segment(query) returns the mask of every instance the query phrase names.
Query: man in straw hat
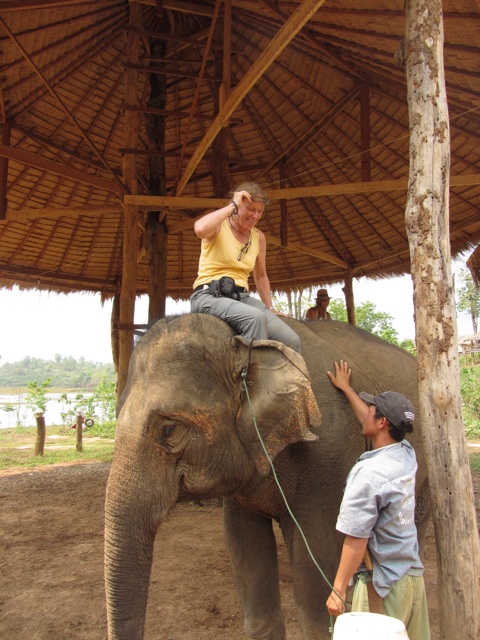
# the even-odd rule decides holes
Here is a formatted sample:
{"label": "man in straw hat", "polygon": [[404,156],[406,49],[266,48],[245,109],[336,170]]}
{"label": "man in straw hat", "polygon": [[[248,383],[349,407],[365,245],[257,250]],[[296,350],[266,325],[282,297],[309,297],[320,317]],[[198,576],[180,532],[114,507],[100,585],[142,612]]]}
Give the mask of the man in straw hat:
{"label": "man in straw hat", "polygon": [[327,289],[322,288],[317,291],[316,300],[316,305],[308,310],[305,317],[306,320],[331,320],[331,316],[327,309],[330,299]]}
{"label": "man in straw hat", "polygon": [[415,477],[417,466],[415,453],[411,445],[403,438],[413,430],[414,410],[412,403],[400,393],[387,391],[374,396],[362,392],[358,395],[350,385],[351,370],[346,362],[341,360],[339,364],[335,361],[335,376],[329,370],[327,374],[334,386],[343,391],[362,427],[362,434],[370,440],[373,449],[362,454],[348,476],[336,528],[345,535],[340,562],[331,593],[326,604],[329,614],[336,616],[343,613],[347,587],[354,576],[356,580],[352,603],[352,611],[372,611],[400,619],[404,624],[410,640],[429,640],[430,636],[423,572],[424,568],[419,557],[417,534],[414,518],[415,504]]}

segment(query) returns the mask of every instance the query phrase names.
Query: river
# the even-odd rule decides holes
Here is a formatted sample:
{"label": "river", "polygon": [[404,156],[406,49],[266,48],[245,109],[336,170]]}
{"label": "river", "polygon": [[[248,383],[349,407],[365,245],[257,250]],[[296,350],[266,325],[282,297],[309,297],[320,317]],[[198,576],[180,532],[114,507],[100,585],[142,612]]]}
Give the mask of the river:
{"label": "river", "polygon": [[[20,424],[22,426],[36,426],[35,414],[26,405],[26,393],[13,393],[11,394],[0,394],[0,428],[6,428],[15,427]],[[48,401],[44,415],[47,426],[60,425],[70,425],[74,423],[76,419],[76,405],[78,401],[74,398],[80,393],[86,398],[91,397],[91,393],[77,391],[66,394],[68,400],[62,399],[63,393],[47,393],[46,397]],[[100,407],[96,407],[96,418],[102,421],[105,419],[104,410]],[[67,414],[70,410],[70,415],[63,417],[62,414]]]}

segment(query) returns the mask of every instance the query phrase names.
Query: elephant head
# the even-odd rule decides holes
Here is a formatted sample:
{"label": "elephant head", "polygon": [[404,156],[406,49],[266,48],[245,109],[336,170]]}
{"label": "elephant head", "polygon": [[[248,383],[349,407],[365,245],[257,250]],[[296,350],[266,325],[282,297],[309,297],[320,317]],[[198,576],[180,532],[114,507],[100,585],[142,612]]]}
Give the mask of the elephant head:
{"label": "elephant head", "polygon": [[270,341],[249,342],[234,336],[227,324],[210,316],[195,314],[160,321],[142,338],[133,353],[126,387],[119,402],[115,450],[106,496],[105,562],[107,603],[110,638],[142,639],[155,535],[158,527],[172,506],[178,501],[231,495],[241,487],[259,480],[269,472],[269,461],[288,445],[301,440],[307,429],[320,425],[320,416],[303,360],[291,349]]}

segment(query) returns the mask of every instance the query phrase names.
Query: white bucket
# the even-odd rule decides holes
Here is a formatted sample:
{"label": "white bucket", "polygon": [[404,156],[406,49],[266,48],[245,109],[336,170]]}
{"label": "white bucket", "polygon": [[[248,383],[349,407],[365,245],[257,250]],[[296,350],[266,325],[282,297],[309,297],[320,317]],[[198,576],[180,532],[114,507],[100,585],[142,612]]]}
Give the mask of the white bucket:
{"label": "white bucket", "polygon": [[408,640],[408,636],[402,621],[385,615],[365,612],[352,612],[343,614],[338,617],[334,626],[333,640]]}

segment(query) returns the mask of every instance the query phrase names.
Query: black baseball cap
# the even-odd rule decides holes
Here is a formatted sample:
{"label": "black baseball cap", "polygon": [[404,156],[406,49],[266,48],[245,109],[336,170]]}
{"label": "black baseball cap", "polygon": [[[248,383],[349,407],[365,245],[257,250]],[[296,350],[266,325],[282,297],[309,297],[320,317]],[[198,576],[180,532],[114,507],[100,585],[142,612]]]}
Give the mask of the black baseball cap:
{"label": "black baseball cap", "polygon": [[402,421],[406,421],[412,423],[415,417],[414,408],[410,400],[400,393],[391,391],[386,391],[374,396],[364,392],[360,392],[359,395],[361,399],[368,403],[376,406],[381,414],[386,417],[393,426],[398,428]]}

